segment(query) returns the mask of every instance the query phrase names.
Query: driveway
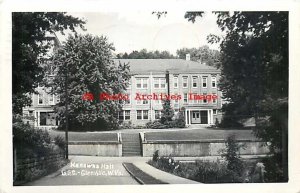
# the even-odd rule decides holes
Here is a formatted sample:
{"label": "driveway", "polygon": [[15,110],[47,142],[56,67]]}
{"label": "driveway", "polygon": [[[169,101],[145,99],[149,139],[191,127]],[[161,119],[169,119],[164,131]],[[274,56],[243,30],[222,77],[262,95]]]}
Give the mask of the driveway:
{"label": "driveway", "polygon": [[130,175],[125,169],[122,164],[124,162],[131,162],[134,160],[136,161],[140,159],[141,161],[150,159],[149,158],[137,157],[107,157],[85,156],[70,156],[70,163],[56,172],[52,174],[32,182],[31,182],[24,185],[31,186],[45,186],[68,185],[120,185],[125,184],[130,185],[134,185],[138,184]]}

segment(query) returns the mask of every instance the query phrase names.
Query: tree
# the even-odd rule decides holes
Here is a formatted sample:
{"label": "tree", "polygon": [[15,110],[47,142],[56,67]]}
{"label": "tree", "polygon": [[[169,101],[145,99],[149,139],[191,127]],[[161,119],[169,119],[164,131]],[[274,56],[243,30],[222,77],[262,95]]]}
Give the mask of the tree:
{"label": "tree", "polygon": [[161,117],[160,122],[165,125],[168,125],[168,122],[171,122],[174,115],[174,111],[171,107],[170,100],[164,100],[163,103],[163,110],[161,112]]}
{"label": "tree", "polygon": [[47,58],[47,53],[53,44],[53,39],[48,36],[49,33],[58,32],[64,33],[64,30],[68,29],[74,32],[76,27],[80,27],[84,29],[83,25],[86,21],[67,15],[66,13],[52,12],[49,13],[45,12],[36,12],[32,13],[26,12],[14,12],[12,16],[12,86],[13,112],[20,114],[23,107],[31,104],[31,100],[28,94],[33,93],[39,82],[41,82],[44,76],[44,70],[41,65],[44,63]]}
{"label": "tree", "polygon": [[220,65],[220,54],[218,50],[214,50],[210,49],[209,48],[207,45],[196,48],[183,48],[176,51],[178,52],[176,52],[179,58],[184,59],[186,58],[186,54],[190,54],[191,60],[193,61],[197,61],[203,63],[204,63],[210,66],[214,66],[219,67]]}
{"label": "tree", "polygon": [[[249,117],[255,117],[256,121],[256,127],[255,132],[258,136],[274,145],[273,150],[282,155],[283,181],[287,181],[287,136],[288,126],[287,122],[288,112],[288,18],[288,12],[235,12],[231,14],[228,12],[215,12],[218,18],[217,23],[220,28],[225,34],[222,40],[213,35],[208,39],[212,42],[221,40],[221,77],[219,85],[224,97],[229,101],[229,105],[222,106],[226,116],[235,117],[236,120]],[[195,15],[195,12],[189,12],[189,15]],[[276,140],[280,140],[280,143],[275,143]],[[261,119],[266,121],[259,121]]]}
{"label": "tree", "polygon": [[[90,35],[79,35],[77,36],[69,36],[65,44],[54,53],[53,61],[57,74],[52,84],[53,92],[61,96],[61,102],[56,110],[57,110],[59,114],[64,115],[65,109],[64,104],[67,97],[68,99],[70,120],[70,128],[73,129],[98,129],[96,130],[111,128],[110,129],[116,128],[118,124],[118,120],[116,116],[123,105],[117,100],[100,100],[100,94],[106,93],[111,94],[117,94],[122,93],[125,91],[129,78],[129,66],[126,64],[115,64],[112,58],[112,52],[114,48],[112,44],[108,42],[107,38],[103,36],[99,37]],[[93,100],[83,100],[83,95],[87,93],[93,94],[94,98]],[[67,91],[68,98],[65,93],[65,87],[67,83]],[[66,83],[66,76],[68,76],[68,82]]]}
{"label": "tree", "polygon": [[159,51],[157,50],[153,52],[154,51],[148,51],[145,49],[143,49],[139,51],[132,51],[131,53],[127,54],[128,53],[121,54],[117,54],[117,58],[122,59],[172,59],[177,58],[171,54],[167,51]]}

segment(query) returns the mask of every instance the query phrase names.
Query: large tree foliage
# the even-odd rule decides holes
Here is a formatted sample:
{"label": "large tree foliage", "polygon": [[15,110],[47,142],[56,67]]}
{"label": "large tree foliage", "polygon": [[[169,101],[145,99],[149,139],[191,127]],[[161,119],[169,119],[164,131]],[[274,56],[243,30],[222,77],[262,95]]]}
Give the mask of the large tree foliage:
{"label": "large tree foliage", "polygon": [[170,59],[177,58],[171,54],[167,51],[157,51],[159,50],[153,51],[148,51],[145,49],[143,49],[139,51],[133,51],[130,53],[129,54],[125,52],[123,55],[123,53],[117,54],[117,58],[120,59]]}
{"label": "large tree foliage", "polygon": [[177,50],[177,55],[178,55],[180,59],[186,59],[186,54],[190,54],[190,58],[192,61],[196,61],[207,64],[207,65],[212,66],[219,67],[220,65],[220,53],[218,50],[214,50],[210,49],[207,45],[196,48],[184,48]]}
{"label": "large tree foliage", "polygon": [[[53,92],[61,96],[61,101],[57,109],[57,110],[63,119],[65,116],[65,100],[68,99],[70,120],[70,129],[111,129],[116,127],[118,123],[117,115],[119,110],[121,110],[122,104],[117,100],[100,100],[100,93],[116,94],[123,93],[127,85],[127,81],[129,78],[129,66],[126,64],[115,64],[112,58],[112,52],[114,48],[112,44],[108,42],[107,38],[102,36],[101,37],[89,35],[80,35],[75,37],[69,36],[65,44],[60,47],[54,55],[53,62],[57,73],[52,84]],[[84,100],[83,95],[90,92],[94,96],[94,100]]]}
{"label": "large tree foliage", "polygon": [[213,42],[221,40],[220,49],[221,47],[221,70],[222,76],[219,84],[224,97],[229,103],[223,106],[226,120],[238,120],[249,117],[255,117],[257,122],[255,131],[258,136],[271,143],[271,148],[274,152],[281,153],[284,174],[282,180],[287,180],[287,134],[288,126],[287,122],[288,116],[288,19],[288,12],[234,12],[231,14],[228,12],[215,12],[218,18],[217,23],[220,28],[226,35],[222,38],[215,36],[210,36],[209,41]]}
{"label": "large tree foliage", "polygon": [[41,65],[46,57],[48,51],[53,45],[53,38],[49,38],[49,33],[55,32],[59,32],[63,33],[64,30],[68,29],[74,32],[76,27],[80,27],[84,30],[83,25],[85,22],[80,19],[70,16],[65,13],[52,12],[14,12],[12,15],[12,79],[13,112],[17,113],[21,113],[24,106],[31,104],[31,101],[27,94],[33,93],[38,83],[44,78],[44,71]]}

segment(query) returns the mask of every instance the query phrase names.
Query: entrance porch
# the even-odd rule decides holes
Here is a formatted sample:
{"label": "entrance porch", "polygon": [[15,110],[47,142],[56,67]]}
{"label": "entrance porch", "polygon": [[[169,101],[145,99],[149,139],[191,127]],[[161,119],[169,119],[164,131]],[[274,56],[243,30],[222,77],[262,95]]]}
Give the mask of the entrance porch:
{"label": "entrance porch", "polygon": [[185,121],[186,125],[198,124],[205,125],[210,125],[214,124],[213,119],[213,110],[211,109],[185,109]]}

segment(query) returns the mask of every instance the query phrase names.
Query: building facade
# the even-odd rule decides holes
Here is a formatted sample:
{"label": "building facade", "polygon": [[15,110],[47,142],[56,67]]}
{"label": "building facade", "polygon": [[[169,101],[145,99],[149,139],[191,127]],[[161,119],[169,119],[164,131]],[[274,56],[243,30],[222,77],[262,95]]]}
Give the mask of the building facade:
{"label": "building facade", "polygon": [[[162,100],[159,100],[161,96],[170,96],[171,106],[175,110],[175,115],[180,111],[184,113],[186,125],[198,124],[205,125],[212,125],[221,120],[221,114],[219,110],[222,105],[221,93],[218,88],[218,81],[220,77],[220,71],[213,67],[189,60],[175,59],[115,59],[115,63],[128,63],[130,67],[131,78],[125,94],[128,94],[129,100],[124,101],[123,110],[118,115],[120,122],[130,122],[134,125],[144,125],[148,122],[160,119],[161,113],[163,107]],[[59,97],[54,95],[48,94],[47,88],[43,87],[38,87],[36,91],[40,94],[32,94],[32,105],[23,109],[23,114],[33,116],[35,121],[31,123],[38,127],[56,127],[60,124],[54,112],[54,107],[59,101]],[[147,100],[140,100],[142,95],[149,96]],[[207,96],[215,96],[213,99]]]}
{"label": "building facade", "polygon": [[[186,125],[196,124],[207,125],[211,125],[215,124],[217,120],[220,121],[221,117],[220,109],[222,105],[221,93],[218,89],[218,81],[220,77],[220,71],[215,68],[200,63],[187,60],[177,59],[119,59],[120,63],[129,63],[130,67],[131,77],[129,86],[127,90],[130,100],[124,104],[123,110],[119,115],[119,120],[128,121],[135,125],[142,125],[150,121],[158,120],[160,118],[162,109],[162,101],[153,99],[155,95],[159,98],[160,94],[165,95],[174,96],[174,99],[171,98],[171,105],[175,112],[175,116],[180,111],[184,112]],[[151,95],[152,99],[148,100],[138,100],[140,95]],[[217,96],[213,99],[208,97],[205,99],[200,96],[210,96]],[[178,101],[176,96],[181,96]]]}

